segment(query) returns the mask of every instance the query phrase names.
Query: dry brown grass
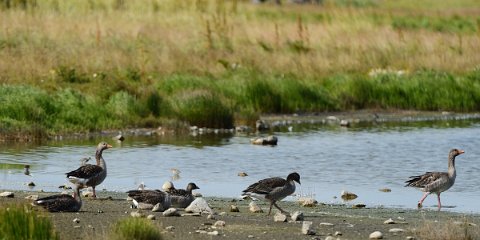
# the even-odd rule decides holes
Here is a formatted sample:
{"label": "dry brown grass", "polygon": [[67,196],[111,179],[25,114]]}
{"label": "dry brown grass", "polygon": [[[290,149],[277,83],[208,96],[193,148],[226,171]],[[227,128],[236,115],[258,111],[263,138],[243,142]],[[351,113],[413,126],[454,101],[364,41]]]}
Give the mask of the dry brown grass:
{"label": "dry brown grass", "polygon": [[427,221],[414,232],[420,239],[425,240],[469,240],[480,239],[480,231],[479,227],[475,224],[471,223],[467,218],[463,222],[453,221],[453,220],[445,222],[437,222]]}

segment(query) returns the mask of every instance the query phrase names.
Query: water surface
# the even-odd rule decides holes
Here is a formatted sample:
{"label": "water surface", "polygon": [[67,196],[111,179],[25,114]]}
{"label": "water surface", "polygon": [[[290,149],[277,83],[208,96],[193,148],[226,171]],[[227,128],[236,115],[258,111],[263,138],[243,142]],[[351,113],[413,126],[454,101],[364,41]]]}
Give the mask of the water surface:
{"label": "water surface", "polygon": [[[208,135],[165,137],[127,137],[126,141],[118,143],[108,137],[85,140],[47,142],[39,145],[30,143],[0,145],[0,189],[30,190],[26,183],[33,181],[36,185],[32,190],[59,191],[58,186],[67,183],[64,173],[77,168],[82,157],[94,157],[95,146],[100,141],[107,141],[115,147],[105,151],[104,155],[108,168],[108,178],[96,189],[113,191],[126,191],[134,188],[143,181],[150,188],[160,188],[164,181],[172,180],[177,188],[185,187],[188,182],[194,182],[201,188],[199,192],[206,196],[237,197],[250,184],[262,178],[276,176],[286,177],[289,172],[296,171],[300,173],[302,185],[297,188],[297,194],[314,196],[319,202],[332,203],[343,203],[339,196],[343,189],[359,194],[359,198],[350,203],[364,203],[371,206],[414,208],[423,193],[412,188],[402,187],[410,175],[422,174],[426,171],[446,171],[448,153],[451,148],[461,148],[467,152],[457,158],[457,181],[449,191],[442,194],[442,204],[450,211],[479,213],[480,192],[479,163],[480,150],[479,146],[480,124],[474,121],[459,121],[455,122],[436,122],[370,125],[345,128],[334,126],[293,126],[293,132],[282,128],[272,133],[279,137],[279,146],[272,147],[251,145],[249,141],[254,135]],[[436,196],[432,195],[423,204],[432,209],[436,204]],[[30,164],[32,177],[23,174],[23,164]],[[178,177],[172,173],[171,168],[181,170]],[[382,188],[389,188],[393,192],[386,193],[378,190]],[[240,172],[247,172],[247,177],[236,176]]]}

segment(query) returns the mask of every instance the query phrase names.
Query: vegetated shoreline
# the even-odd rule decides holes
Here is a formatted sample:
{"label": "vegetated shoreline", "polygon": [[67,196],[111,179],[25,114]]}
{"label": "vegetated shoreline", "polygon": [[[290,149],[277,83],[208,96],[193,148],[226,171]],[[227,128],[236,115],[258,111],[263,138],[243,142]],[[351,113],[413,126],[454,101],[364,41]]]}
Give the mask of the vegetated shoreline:
{"label": "vegetated shoreline", "polygon": [[[294,201],[283,201],[279,203],[286,211],[292,212],[299,211],[304,212],[304,221],[312,221],[316,237],[324,238],[331,235],[345,239],[367,239],[370,233],[377,231],[381,231],[386,239],[404,239],[408,236],[412,236],[418,239],[436,239],[440,236],[449,236],[453,239],[464,239],[467,234],[474,239],[480,238],[480,215],[460,213],[430,209],[421,210],[374,207],[356,208],[349,204],[319,204],[313,207],[303,207]],[[153,222],[162,232],[165,239],[211,239],[212,236],[200,231],[210,232],[218,231],[218,237],[227,237],[231,239],[311,239],[315,236],[309,236],[301,234],[302,222],[273,222],[273,216],[266,216],[266,212],[262,213],[250,213],[248,200],[242,201],[235,199],[211,197],[205,197],[213,211],[217,214],[214,219],[208,219],[206,215],[198,216],[164,217],[161,212],[142,211],[145,215],[153,214],[156,218]],[[138,210],[130,208],[131,203],[127,201],[125,193],[101,191],[99,195],[100,199],[83,198],[83,205],[81,211],[77,213],[48,213],[61,239],[70,239],[73,235],[84,239],[107,239],[110,228],[120,219],[131,217],[130,213]],[[15,198],[0,198],[0,208],[9,204],[30,203],[25,197],[31,195],[47,196],[53,193],[48,193],[28,191],[14,191]],[[213,228],[213,224],[218,220],[225,221],[225,227]],[[264,211],[268,210],[268,204],[258,200],[257,203]],[[230,205],[234,205],[239,208],[240,212],[230,212]],[[383,222],[392,218],[393,224],[387,224]],[[402,229],[396,232],[390,229]],[[78,218],[78,223],[72,220]]]}
{"label": "vegetated shoreline", "polygon": [[[268,125],[273,130],[283,127],[300,124],[325,125],[323,124],[351,126],[375,124],[392,123],[421,122],[430,121],[452,121],[475,120],[480,119],[480,113],[459,113],[443,111],[442,112],[434,111],[393,110],[359,110],[357,111],[331,112],[327,112],[296,114],[270,114],[262,115],[258,118]],[[41,138],[20,132],[4,134],[0,134],[0,141],[32,141],[55,140],[80,139],[85,139],[95,137],[106,137],[110,138],[117,135],[121,131],[124,135],[137,136],[155,136],[191,134],[191,126],[183,122],[183,124],[179,124],[163,126],[156,128],[137,128],[115,129],[87,132],[83,132],[49,135],[41,135]],[[200,131],[199,134],[232,134],[236,132],[237,128],[225,129],[220,129],[204,128],[204,131]],[[256,131],[255,126],[243,125],[235,127],[244,127],[242,131],[254,133]]]}

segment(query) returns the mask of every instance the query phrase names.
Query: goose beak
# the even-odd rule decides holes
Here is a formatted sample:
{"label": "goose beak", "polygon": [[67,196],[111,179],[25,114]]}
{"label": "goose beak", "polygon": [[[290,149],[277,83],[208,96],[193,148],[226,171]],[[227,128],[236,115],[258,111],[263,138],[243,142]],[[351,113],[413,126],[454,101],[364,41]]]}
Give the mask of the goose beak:
{"label": "goose beak", "polygon": [[107,148],[112,148],[112,145],[108,144],[107,143]]}
{"label": "goose beak", "polygon": [[465,153],[465,152],[466,151],[462,150],[457,151],[459,152],[459,155]]}

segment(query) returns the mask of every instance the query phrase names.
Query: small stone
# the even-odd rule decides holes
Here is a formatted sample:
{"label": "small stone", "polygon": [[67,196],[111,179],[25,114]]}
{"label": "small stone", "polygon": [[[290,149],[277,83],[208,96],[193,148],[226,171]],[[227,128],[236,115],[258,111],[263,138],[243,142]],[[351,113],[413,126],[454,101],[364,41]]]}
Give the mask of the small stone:
{"label": "small stone", "polygon": [[337,240],[337,239],[331,236],[327,236],[324,240]]}
{"label": "small stone", "polygon": [[314,199],[310,197],[304,197],[306,198],[302,198],[298,199],[298,202],[304,207],[315,207],[318,203],[319,202]]}
{"label": "small stone", "polygon": [[29,182],[27,185],[27,186],[32,187],[36,186],[34,182]]}
{"label": "small stone", "polygon": [[251,203],[250,201],[249,208],[250,212],[255,213],[263,213],[263,211],[256,203],[252,201]]}
{"label": "small stone", "polygon": [[134,211],[136,212],[131,212],[130,215],[135,218],[142,218],[146,216],[142,213],[138,211]]}
{"label": "small stone", "polygon": [[341,193],[341,198],[346,201],[348,201],[356,199],[358,196],[355,194],[351,192],[343,190]]}
{"label": "small stone", "polygon": [[147,216],[147,219],[151,220],[155,220],[156,218],[156,216],[152,214],[151,214]]}
{"label": "small stone", "polygon": [[337,230],[334,234],[334,236],[341,236],[342,234],[342,232],[338,231]]}
{"label": "small stone", "polygon": [[406,240],[415,240],[416,238],[412,236],[408,236],[407,235]]}
{"label": "small stone", "polygon": [[384,224],[395,224],[395,221],[391,218],[385,221],[384,220]]}
{"label": "small stone", "polygon": [[97,213],[104,213],[104,211],[102,210],[97,210]]}
{"label": "small stone", "polygon": [[248,174],[244,172],[240,172],[239,171],[238,176],[243,177],[249,176],[248,175]]}
{"label": "small stone", "polygon": [[404,229],[398,228],[393,228],[388,230],[390,231],[388,232],[393,233],[401,233],[405,231]]}
{"label": "small stone", "polygon": [[221,220],[217,221],[212,225],[215,227],[225,227],[226,224],[225,221],[219,221]]}
{"label": "small stone", "polygon": [[302,226],[302,234],[309,235],[315,235],[315,232],[312,225],[314,224],[310,221],[303,221]]}
{"label": "small stone", "polygon": [[221,212],[220,211],[219,216],[225,216],[226,214],[226,212]]}
{"label": "small stone", "polygon": [[32,200],[34,201],[38,199],[40,197],[37,195],[28,195],[30,196],[26,196],[25,199]]}
{"label": "small stone", "polygon": [[73,220],[74,223],[79,223],[80,221],[80,219],[76,218],[74,219]]}
{"label": "small stone", "polygon": [[379,191],[384,192],[391,192],[392,190],[388,188],[381,188],[383,189],[379,189]]}
{"label": "small stone", "polygon": [[0,192],[0,197],[13,198],[14,198],[14,193],[12,192],[2,192],[1,194]]}
{"label": "small stone", "polygon": [[381,239],[383,238],[383,234],[379,231],[374,231],[376,232],[372,232],[369,236],[370,239]]}
{"label": "small stone", "polygon": [[345,127],[349,127],[350,126],[350,122],[347,120],[342,119],[340,122],[340,126]]}
{"label": "small stone", "polygon": [[173,226],[167,226],[165,229],[165,230],[170,231],[174,230],[176,228]]}
{"label": "small stone", "polygon": [[176,216],[180,216],[180,215],[176,208],[170,208],[168,209],[163,212],[163,216],[167,217]]}
{"label": "small stone", "polygon": [[83,197],[93,197],[94,196],[92,191],[86,191],[82,193]]}
{"label": "small stone", "polygon": [[194,232],[202,234],[207,234],[208,232],[204,230],[197,230]]}
{"label": "small stone", "polygon": [[209,206],[206,200],[202,198],[196,198],[186,209],[185,207],[185,212],[190,213],[203,213],[212,214],[213,212],[211,208]]}
{"label": "small stone", "polygon": [[235,205],[231,205],[230,208],[230,212],[240,212],[237,206]]}
{"label": "small stone", "polygon": [[209,232],[206,234],[215,236],[219,235],[219,232],[215,230],[216,231]]}
{"label": "small stone", "polygon": [[247,238],[254,238],[254,236],[252,235],[248,235]]}
{"label": "small stone", "polygon": [[81,228],[81,225],[76,225],[74,226],[72,227],[74,228]]}
{"label": "small stone", "polygon": [[157,203],[152,209],[152,212],[161,212],[165,211],[165,209],[161,203]]}
{"label": "small stone", "polygon": [[304,216],[303,212],[297,211],[295,211],[291,216],[291,220],[294,221],[302,221],[304,220]]}
{"label": "small stone", "polygon": [[326,222],[322,222],[318,225],[323,226],[334,226],[334,224]]}
{"label": "small stone", "polygon": [[287,216],[285,214],[278,212],[274,215],[274,221],[277,222],[286,222],[287,220]]}
{"label": "small stone", "polygon": [[209,214],[207,217],[207,219],[211,220],[215,220],[216,218],[214,214]]}
{"label": "small stone", "polygon": [[353,208],[357,208],[357,209],[361,208],[365,208],[367,206],[365,204],[359,203],[357,204],[355,204],[351,207]]}

